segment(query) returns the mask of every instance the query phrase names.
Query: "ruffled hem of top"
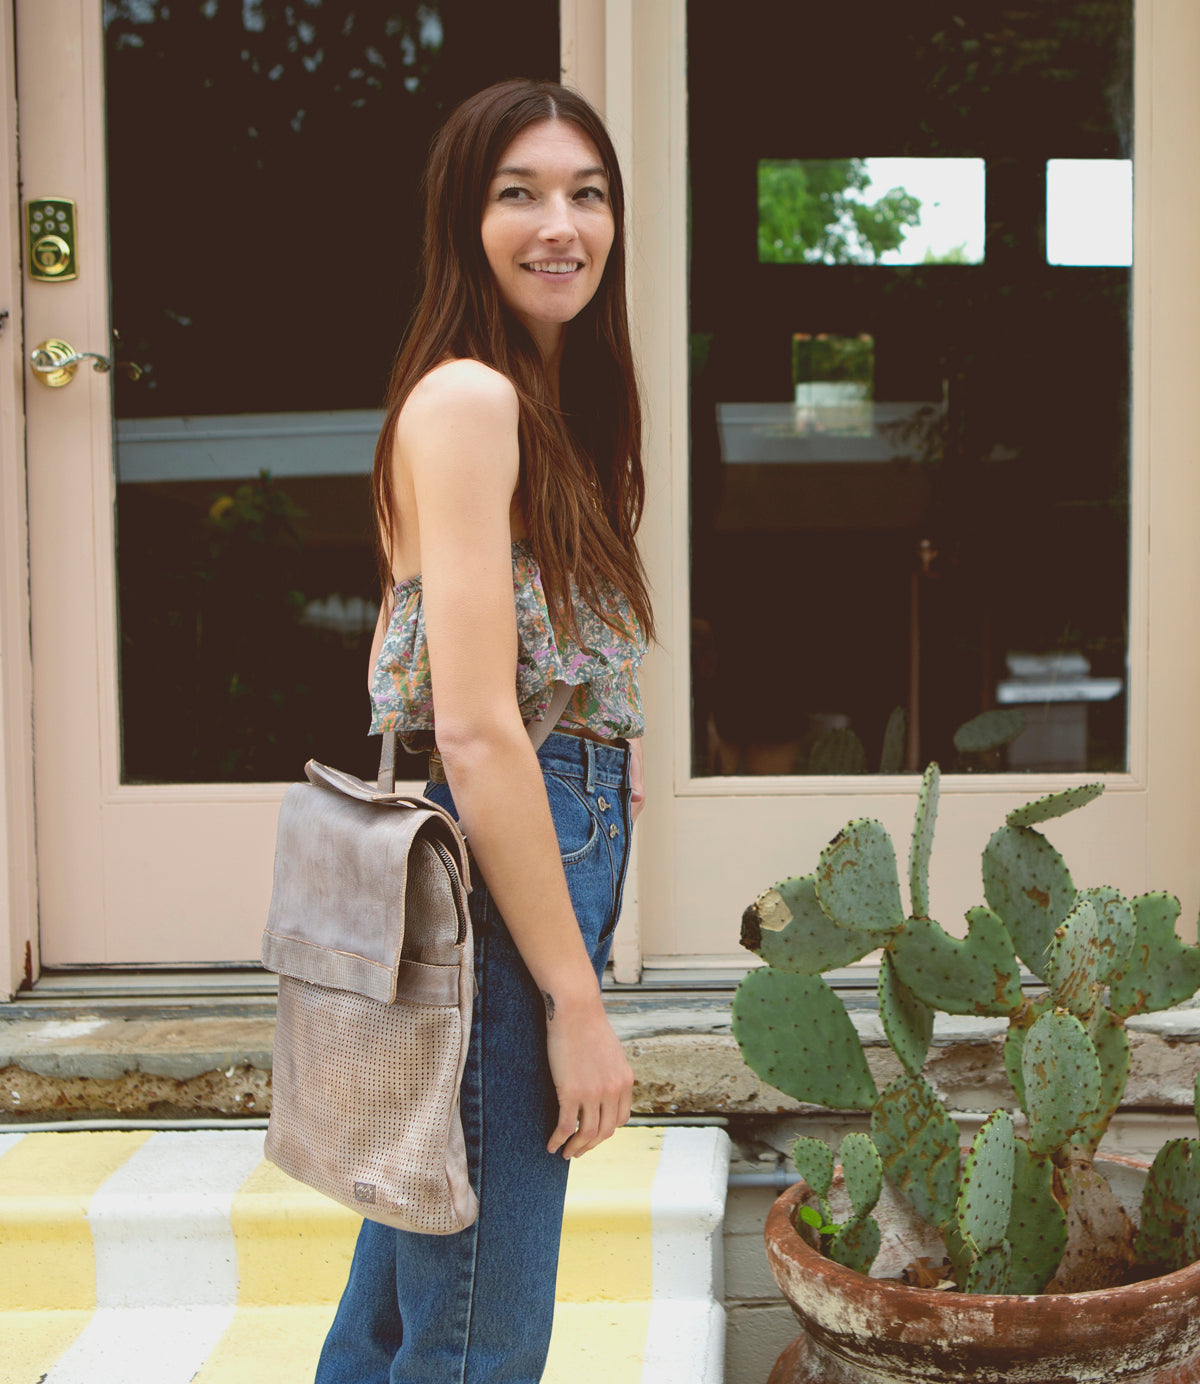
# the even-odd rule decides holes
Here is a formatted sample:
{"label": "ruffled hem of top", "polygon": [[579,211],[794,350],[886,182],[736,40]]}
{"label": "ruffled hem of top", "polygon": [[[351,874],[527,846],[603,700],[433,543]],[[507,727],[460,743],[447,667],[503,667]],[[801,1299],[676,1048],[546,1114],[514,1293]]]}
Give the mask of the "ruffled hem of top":
{"label": "ruffled hem of top", "polygon": [[[521,714],[525,721],[542,717],[559,680],[576,689],[559,723],[584,728],[606,739],[641,736],[644,726],[637,674],[646,652],[646,642],[627,601],[615,591],[608,593],[608,611],[617,628],[610,627],[572,591],[578,639],[554,628],[537,561],[527,540],[512,541],[514,595],[517,617],[518,649],[516,691]],[[394,731],[409,752],[420,753],[433,748],[433,702],[420,575],[395,586],[396,601],[371,681],[372,714],[371,733]]]}

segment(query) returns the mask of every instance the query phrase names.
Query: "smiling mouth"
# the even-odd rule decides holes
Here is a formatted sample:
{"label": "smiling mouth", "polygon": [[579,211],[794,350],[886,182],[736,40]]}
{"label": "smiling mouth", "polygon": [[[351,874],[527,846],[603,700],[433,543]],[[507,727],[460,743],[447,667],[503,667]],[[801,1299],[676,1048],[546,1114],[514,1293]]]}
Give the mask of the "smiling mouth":
{"label": "smiling mouth", "polygon": [[522,268],[532,273],[551,276],[570,274],[582,268],[584,263],[576,260],[564,260],[562,261],[550,261],[528,262],[522,264]]}

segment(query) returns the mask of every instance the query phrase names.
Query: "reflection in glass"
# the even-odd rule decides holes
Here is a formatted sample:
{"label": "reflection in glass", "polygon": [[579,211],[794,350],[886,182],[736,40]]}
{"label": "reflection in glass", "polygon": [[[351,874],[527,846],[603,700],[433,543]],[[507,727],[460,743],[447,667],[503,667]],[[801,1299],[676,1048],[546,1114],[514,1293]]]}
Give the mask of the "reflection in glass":
{"label": "reflection in glass", "polygon": [[969,264],[983,261],[985,222],[985,163],[979,158],[857,158],[829,160],[758,160],[758,259],[764,263],[853,264]]}
{"label": "reflection in glass", "polygon": [[[935,758],[945,771],[1105,772],[1126,768],[1130,345],[1128,260],[1100,259],[1070,270],[1047,264],[1047,161],[1128,162],[1132,146],[1132,0],[1076,0],[1023,8],[992,0],[956,10],[952,25],[937,0],[859,11],[762,0],[755,26],[732,23],[723,7],[691,3],[688,12],[690,250],[693,771],[698,775],[913,773]],[[936,205],[970,209],[938,242],[921,241]],[[927,172],[949,175],[940,188],[919,180]],[[1128,224],[1127,204],[1103,215]]]}
{"label": "reflection in glass", "polygon": [[[511,73],[558,75],[558,5],[534,0],[515,27],[504,7],[473,0],[303,0],[104,0],[112,304],[120,355],[145,369],[138,383],[114,374],[123,780],[129,782],[293,780],[310,754],[371,776],[379,743],[368,740],[367,661],[378,603],[368,478],[387,375],[413,300],[420,233],[418,182],[433,131],[459,99]],[[397,771],[423,777],[424,765],[411,760]]]}
{"label": "reflection in glass", "polygon": [[1133,251],[1133,171],[1131,159],[1050,159],[1046,166],[1046,259],[1050,264],[1068,266],[1131,266]]}

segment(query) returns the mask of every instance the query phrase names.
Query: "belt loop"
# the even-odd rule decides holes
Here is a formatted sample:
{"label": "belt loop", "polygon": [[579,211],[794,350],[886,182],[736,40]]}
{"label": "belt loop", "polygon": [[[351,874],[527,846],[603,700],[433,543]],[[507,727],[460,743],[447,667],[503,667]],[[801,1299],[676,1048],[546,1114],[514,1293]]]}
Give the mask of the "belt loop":
{"label": "belt loop", "polygon": [[593,795],[595,782],[596,758],[596,747],[593,741],[585,738],[581,742],[585,748],[586,768],[586,779],[585,790],[588,796]]}

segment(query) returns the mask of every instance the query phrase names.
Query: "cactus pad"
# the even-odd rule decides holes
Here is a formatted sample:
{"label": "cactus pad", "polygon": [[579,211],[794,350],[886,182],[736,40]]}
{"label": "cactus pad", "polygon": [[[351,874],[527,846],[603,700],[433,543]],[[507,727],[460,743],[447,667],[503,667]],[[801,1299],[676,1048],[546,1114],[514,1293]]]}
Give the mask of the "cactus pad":
{"label": "cactus pad", "polygon": [[967,1272],[963,1290],[972,1294],[1005,1294],[1009,1292],[1011,1251],[1010,1243],[1005,1239],[973,1260]]}
{"label": "cactus pad", "polygon": [[793,1161],[798,1173],[819,1198],[827,1198],[831,1189],[834,1169],[834,1156],[830,1147],[822,1140],[800,1135],[795,1142],[793,1150]]}
{"label": "cactus pad", "polygon": [[1012,1207],[1006,1236],[1013,1248],[1007,1292],[1026,1294],[1040,1294],[1057,1271],[1067,1239],[1066,1213],[1053,1194],[1054,1166],[1048,1157],[1032,1153],[1024,1139],[1016,1139],[1015,1147]]}
{"label": "cactus pad", "polygon": [[1185,945],[1177,936],[1175,927],[1180,911],[1179,901],[1171,895],[1157,892],[1141,895],[1132,900],[1136,923],[1136,937],[1124,967],[1111,981],[1110,1006],[1121,1018],[1136,1013],[1162,1010],[1192,996],[1200,985],[1200,947]]}
{"label": "cactus pad", "polygon": [[739,985],[733,1000],[733,1032],[745,1060],[758,1076],[796,1100],[815,1103],[838,1109],[871,1109],[877,1092],[866,1063],[861,1043],[842,1002],[821,978],[780,972],[768,967],[750,972]]}
{"label": "cactus pad", "polygon": [[1016,827],[1031,827],[1048,820],[1061,816],[1086,805],[1099,796],[1104,790],[1103,783],[1091,783],[1052,793],[1030,802],[1008,813],[1006,820],[1008,825]]}
{"label": "cactus pad", "polygon": [[856,1219],[843,1226],[833,1238],[828,1249],[828,1257],[836,1262],[863,1274],[867,1274],[880,1249],[881,1233],[878,1222],[871,1216],[860,1219]]}
{"label": "cactus pad", "polygon": [[911,911],[914,916],[924,918],[929,916],[928,870],[938,805],[940,773],[937,763],[930,763],[925,771],[918,799],[910,847],[909,868]]}
{"label": "cactus pad", "polygon": [[1101,985],[1105,985],[1125,968],[1136,937],[1136,919],[1132,905],[1116,888],[1101,886],[1080,891],[1079,898],[1091,901],[1096,910],[1099,928],[1100,947],[1103,958],[1098,978]]}
{"label": "cactus pad", "polygon": [[1140,1264],[1158,1273],[1173,1272],[1195,1262],[1200,1256],[1200,1142],[1190,1139],[1175,1139],[1167,1142],[1156,1155],[1145,1187],[1135,1251]]}
{"label": "cactus pad", "polygon": [[1025,1110],[1024,1080],[1021,1070],[1021,1061],[1025,1038],[1030,1027],[1043,1014],[1052,1010],[1054,1005],[1053,996],[1048,994],[1032,1000],[1027,999],[1018,1013],[1012,1018],[1004,1041],[1003,1054],[1006,1071],[1021,1106]]}
{"label": "cactus pad", "polygon": [[821,907],[833,923],[847,929],[866,932],[880,941],[904,925],[895,853],[891,840],[881,822],[869,819],[857,819],[849,824],[822,850],[816,874],[816,892]]}
{"label": "cactus pad", "polygon": [[808,773],[819,775],[864,774],[868,769],[865,749],[858,735],[849,727],[836,727],[821,735],[813,745],[808,762]]}
{"label": "cactus pad", "polygon": [[1001,919],[988,908],[976,907],[966,913],[969,927],[967,939],[954,939],[931,919],[915,918],[892,941],[889,948],[900,980],[924,1003],[954,1014],[988,1015],[1016,1013],[1022,1002],[1018,966],[1010,936]]}
{"label": "cactus pad", "polygon": [[1012,1117],[1005,1111],[997,1110],[980,1127],[965,1158],[955,1210],[955,1217],[962,1240],[978,1255],[996,1247],[1005,1239],[1012,1207],[1015,1141]]}
{"label": "cactus pad", "polygon": [[1095,1006],[1100,988],[1098,979],[1103,961],[1100,945],[1100,924],[1093,902],[1081,896],[1062,924],[1056,929],[1051,942],[1047,959],[1047,980],[1051,987],[1057,1004],[1082,1017],[1091,1013]]}
{"label": "cactus pad", "polygon": [[1071,877],[1061,856],[1044,836],[1030,828],[1005,826],[993,834],[983,854],[983,878],[986,901],[1007,926],[1019,957],[1039,979],[1046,980],[1047,951],[1055,930],[1074,906],[1076,894]]}
{"label": "cactus pad", "polygon": [[879,770],[880,774],[898,774],[903,772],[907,722],[906,712],[903,707],[897,706],[892,711],[887,722],[883,739]]}
{"label": "cactus pad", "polygon": [[871,1114],[871,1133],[888,1178],[904,1193],[922,1219],[936,1227],[943,1227],[953,1216],[959,1173],[959,1137],[957,1127],[929,1085],[920,1077],[905,1076],[891,1083],[880,1096]]}
{"label": "cactus pad", "polygon": [[784,880],[759,896],[743,915],[741,943],[777,970],[813,975],[858,961],[878,944],[870,935],[832,925],[817,903],[813,875]]}
{"label": "cactus pad", "polygon": [[888,1040],[907,1073],[916,1077],[923,1065],[931,1041],[933,1029],[933,1014],[931,1009],[914,995],[898,978],[891,956],[885,951],[879,971],[878,990],[878,1004],[880,1016]]}
{"label": "cactus pad", "polygon": [[962,753],[979,753],[998,748],[1016,738],[1024,727],[1024,717],[1022,711],[1015,709],[986,711],[966,722],[955,731],[953,741],[955,748]]}
{"label": "cactus pad", "polygon": [[1025,1091],[1025,1108],[1029,1117],[1029,1144],[1034,1153],[1049,1153],[1067,1142],[1070,1135],[1094,1114],[1098,1105],[1101,1086],[1100,1063],[1094,1046],[1078,1017],[1054,1010],[1039,1017],[1028,1031],[1022,1054],[1022,1074]]}
{"label": "cactus pad", "polygon": [[1074,1141],[1094,1153],[1119,1106],[1125,1090],[1130,1068],[1130,1043],[1124,1025],[1106,1009],[1099,1008],[1087,1025],[1099,1061],[1101,1082],[1097,1108],[1082,1127]]}
{"label": "cactus pad", "polygon": [[878,1201],[882,1188],[882,1163],[871,1137],[864,1133],[855,1132],[847,1135],[842,1140],[839,1153],[842,1165],[845,1185],[856,1219],[861,1219],[869,1215]]}

